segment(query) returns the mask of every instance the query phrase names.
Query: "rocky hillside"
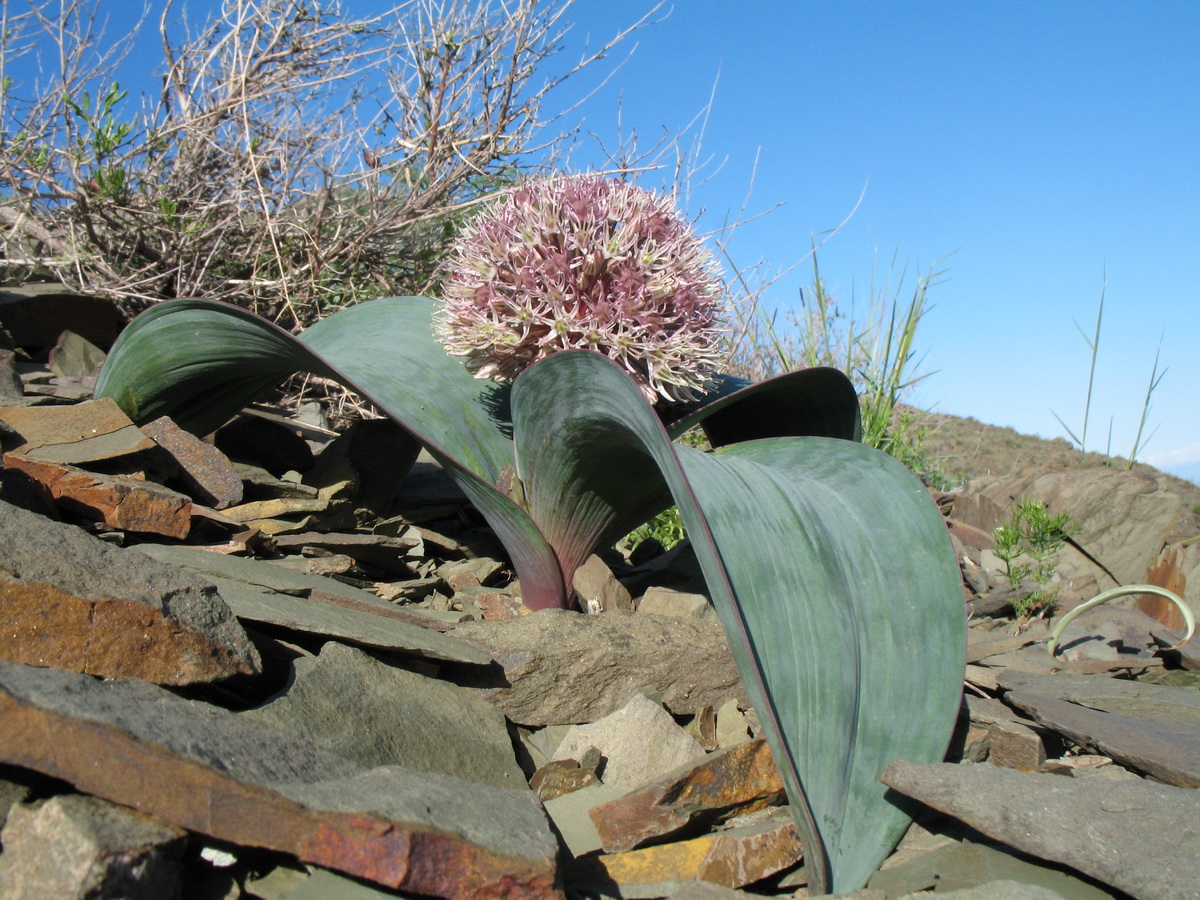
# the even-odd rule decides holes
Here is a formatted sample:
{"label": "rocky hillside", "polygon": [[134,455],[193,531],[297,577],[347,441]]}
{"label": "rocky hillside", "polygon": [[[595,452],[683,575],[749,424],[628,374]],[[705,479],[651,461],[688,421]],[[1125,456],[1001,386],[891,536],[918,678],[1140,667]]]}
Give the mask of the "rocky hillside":
{"label": "rocky hillside", "polygon": [[[934,466],[956,479],[990,480],[1037,468],[1053,467],[1088,468],[1107,466],[1119,470],[1126,470],[1127,459],[1090,452],[1082,455],[1070,442],[1062,438],[1049,439],[1023,434],[1011,428],[985,424],[975,419],[908,408],[914,424],[925,429],[924,448]],[[1200,504],[1200,485],[1160,471],[1143,463],[1135,463],[1132,472],[1153,476],[1167,488],[1185,499],[1193,508]]]}

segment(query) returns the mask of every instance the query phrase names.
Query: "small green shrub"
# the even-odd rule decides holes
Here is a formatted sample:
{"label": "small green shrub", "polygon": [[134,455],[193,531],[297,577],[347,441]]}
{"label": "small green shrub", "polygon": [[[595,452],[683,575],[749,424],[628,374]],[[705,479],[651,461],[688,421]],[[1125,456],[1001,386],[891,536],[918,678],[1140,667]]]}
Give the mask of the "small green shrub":
{"label": "small green shrub", "polygon": [[629,534],[624,540],[631,551],[636,549],[641,543],[648,539],[654,539],[667,551],[686,539],[687,535],[677,507],[672,506]]}
{"label": "small green shrub", "polygon": [[962,486],[965,478],[956,473],[947,473],[935,460],[930,458],[925,448],[926,425],[917,425],[909,411],[905,410],[894,417],[878,448],[889,454],[910,469],[927,486],[938,491],[950,491]]}
{"label": "small green shrub", "polygon": [[[1027,498],[1017,501],[1008,522],[993,530],[994,553],[1005,563],[1005,576],[1016,596],[1013,601],[1014,611],[1023,619],[1048,611],[1056,602],[1058,589],[1046,587],[1055,571],[1060,550],[1067,538],[1077,530],[1070,513],[1065,512],[1053,517],[1044,502]],[[1031,580],[1038,586],[1027,593],[1022,593],[1022,584]]]}

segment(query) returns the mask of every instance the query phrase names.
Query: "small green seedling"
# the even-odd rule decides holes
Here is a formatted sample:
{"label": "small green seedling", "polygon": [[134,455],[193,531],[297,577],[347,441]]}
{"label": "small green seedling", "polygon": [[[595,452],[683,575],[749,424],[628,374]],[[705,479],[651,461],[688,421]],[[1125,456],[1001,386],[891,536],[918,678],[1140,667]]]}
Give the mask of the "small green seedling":
{"label": "small green seedling", "polygon": [[[1069,513],[1065,512],[1053,517],[1044,502],[1027,498],[1017,502],[1008,523],[998,526],[993,532],[994,552],[1005,564],[1005,576],[1016,596],[1013,602],[1014,610],[1022,620],[1044,613],[1054,606],[1057,598],[1057,588],[1048,588],[1047,585],[1054,573],[1062,545],[1076,529]],[[1030,580],[1038,586],[1024,594],[1021,586]]]}

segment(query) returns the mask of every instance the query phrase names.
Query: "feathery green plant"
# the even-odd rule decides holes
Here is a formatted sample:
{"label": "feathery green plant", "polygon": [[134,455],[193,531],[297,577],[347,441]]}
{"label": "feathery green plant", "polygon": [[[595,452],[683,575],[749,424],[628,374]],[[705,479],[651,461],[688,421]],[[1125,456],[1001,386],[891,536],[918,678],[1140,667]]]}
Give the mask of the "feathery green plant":
{"label": "feathery green plant", "polygon": [[[993,530],[994,553],[1005,563],[1005,577],[1015,594],[1013,602],[1014,611],[1023,619],[1052,608],[1057,599],[1057,589],[1046,587],[1056,568],[1059,553],[1063,544],[1075,529],[1069,511],[1051,517],[1045,502],[1024,497],[1015,504],[1008,522]],[[1038,586],[1026,594],[1020,593],[1023,583],[1029,578]]]}

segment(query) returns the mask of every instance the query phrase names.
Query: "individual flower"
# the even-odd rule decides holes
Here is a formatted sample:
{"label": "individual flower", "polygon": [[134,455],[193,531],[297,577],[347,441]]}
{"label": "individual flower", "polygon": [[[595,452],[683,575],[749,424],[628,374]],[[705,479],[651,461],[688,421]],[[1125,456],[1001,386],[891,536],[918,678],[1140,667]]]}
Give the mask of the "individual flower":
{"label": "individual flower", "polygon": [[716,261],[667,200],[633,184],[590,174],[532,180],[507,194],[466,228],[451,251],[437,333],[448,353],[462,357],[476,377],[508,381],[539,359],[565,349],[599,351],[630,373],[650,402],[692,400],[704,391],[722,358],[720,344],[724,287]]}

